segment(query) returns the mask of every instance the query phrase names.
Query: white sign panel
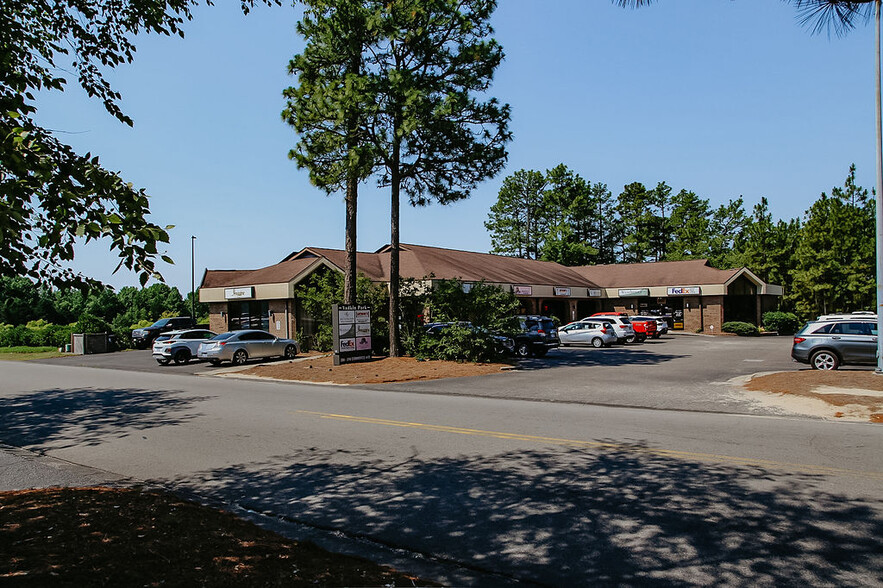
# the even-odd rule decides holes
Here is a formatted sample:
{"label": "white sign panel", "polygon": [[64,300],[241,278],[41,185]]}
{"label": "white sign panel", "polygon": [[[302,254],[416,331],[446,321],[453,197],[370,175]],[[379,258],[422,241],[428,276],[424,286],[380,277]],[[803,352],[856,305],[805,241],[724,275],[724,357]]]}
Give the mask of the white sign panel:
{"label": "white sign panel", "polygon": [[513,293],[517,296],[532,296],[532,286],[513,286]]}
{"label": "white sign panel", "polygon": [[680,295],[700,295],[700,287],[668,287],[667,290],[667,295],[671,296]]}
{"label": "white sign panel", "polygon": [[601,297],[602,295],[602,290],[598,289],[588,289],[588,296],[591,297]]}
{"label": "white sign panel", "polygon": [[649,288],[632,288],[630,289],[619,289],[617,294],[621,297],[629,297],[650,296]]}
{"label": "white sign panel", "polygon": [[561,287],[555,287],[554,290],[554,295],[557,296],[570,296],[571,294],[571,288]]}
{"label": "white sign panel", "polygon": [[229,300],[231,299],[250,298],[254,297],[254,287],[240,287],[236,288],[225,288],[225,299]]}

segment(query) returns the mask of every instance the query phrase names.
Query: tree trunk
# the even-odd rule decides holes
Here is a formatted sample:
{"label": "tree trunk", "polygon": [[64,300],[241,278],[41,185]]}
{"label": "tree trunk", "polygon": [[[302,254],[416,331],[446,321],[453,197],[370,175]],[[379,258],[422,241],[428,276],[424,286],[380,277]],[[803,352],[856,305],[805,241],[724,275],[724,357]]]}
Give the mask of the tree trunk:
{"label": "tree trunk", "polygon": [[345,240],[346,260],[344,290],[344,302],[351,305],[356,304],[357,252],[357,205],[358,183],[354,173],[347,180],[345,202],[346,200],[346,233]]}
{"label": "tree trunk", "polygon": [[[399,337],[400,291],[399,261],[399,242],[400,174],[400,152],[401,146],[400,139],[396,136],[394,140],[390,170],[391,188],[390,278],[389,285],[389,340],[391,357],[400,357],[401,353]],[[393,129],[397,134],[398,128]]]}

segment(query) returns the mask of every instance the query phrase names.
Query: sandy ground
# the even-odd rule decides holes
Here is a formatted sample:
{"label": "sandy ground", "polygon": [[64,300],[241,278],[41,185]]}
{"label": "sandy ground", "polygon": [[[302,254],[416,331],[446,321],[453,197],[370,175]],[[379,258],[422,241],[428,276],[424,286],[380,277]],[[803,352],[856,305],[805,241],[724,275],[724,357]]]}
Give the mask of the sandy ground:
{"label": "sandy ground", "polygon": [[419,361],[411,357],[389,358],[376,358],[371,361],[334,366],[331,355],[327,355],[257,366],[236,372],[237,375],[247,375],[265,378],[346,385],[353,384],[374,384],[484,375],[498,373],[511,368],[510,364],[486,363],[462,363],[447,361]]}
{"label": "sandy ground", "polygon": [[800,371],[759,374],[745,378],[738,378],[733,383],[742,385],[744,397],[762,407],[784,414],[796,414],[843,420],[883,423],[883,376],[877,375],[872,371],[844,370],[831,371],[801,370]]}

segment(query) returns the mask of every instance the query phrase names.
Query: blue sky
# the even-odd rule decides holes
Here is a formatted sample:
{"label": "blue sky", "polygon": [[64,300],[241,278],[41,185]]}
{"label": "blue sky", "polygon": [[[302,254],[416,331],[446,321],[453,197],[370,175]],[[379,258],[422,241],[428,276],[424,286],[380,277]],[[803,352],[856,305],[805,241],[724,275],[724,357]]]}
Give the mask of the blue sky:
{"label": "blue sky", "polygon": [[[504,177],[520,169],[546,170],[562,162],[592,182],[605,182],[615,195],[631,181],[690,189],[717,205],[742,195],[748,209],[766,195],[776,218],[798,218],[822,192],[842,184],[851,163],[857,164],[860,185],[874,186],[873,28],[865,24],[844,38],[812,36],[798,23],[792,6],[772,0],[664,0],[641,10],[620,9],[606,0],[501,0],[492,21],[507,56],[496,77],[492,94],[513,107],[507,169],[477,188],[469,200],[446,206],[402,207],[401,242],[487,252],[491,242],[483,224]],[[73,85],[66,92],[41,96],[39,120],[80,151],[99,155],[103,164],[149,192],[153,222],[175,225],[167,251],[177,264],[158,264],[168,283],[185,292],[190,288],[190,235],[196,235],[196,281],[205,269],[241,269],[267,266],[305,246],[344,248],[344,209],[341,195],[324,196],[286,156],[298,137],[281,119],[282,90],[296,82],[286,74],[287,61],[304,46],[294,30],[299,11],[291,6],[258,8],[244,17],[235,1],[198,9],[183,38],[139,37],[135,62],[108,75],[123,96],[123,110],[135,120],[134,129],[119,124]],[[359,204],[358,250],[373,251],[389,241],[389,194],[370,183],[362,187]],[[78,248],[74,269],[118,287],[138,284],[134,273],[112,273],[118,260],[100,243]]]}

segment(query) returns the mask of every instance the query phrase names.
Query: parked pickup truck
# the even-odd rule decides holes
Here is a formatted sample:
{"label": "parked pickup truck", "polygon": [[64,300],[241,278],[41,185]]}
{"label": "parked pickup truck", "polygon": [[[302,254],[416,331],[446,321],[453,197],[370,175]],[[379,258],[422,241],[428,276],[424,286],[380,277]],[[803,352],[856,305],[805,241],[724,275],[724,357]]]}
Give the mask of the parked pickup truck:
{"label": "parked pickup truck", "polygon": [[131,335],[133,343],[137,349],[143,349],[151,346],[154,341],[160,334],[175,330],[188,329],[193,328],[197,326],[193,320],[189,317],[174,317],[160,319],[150,326],[133,330]]}

